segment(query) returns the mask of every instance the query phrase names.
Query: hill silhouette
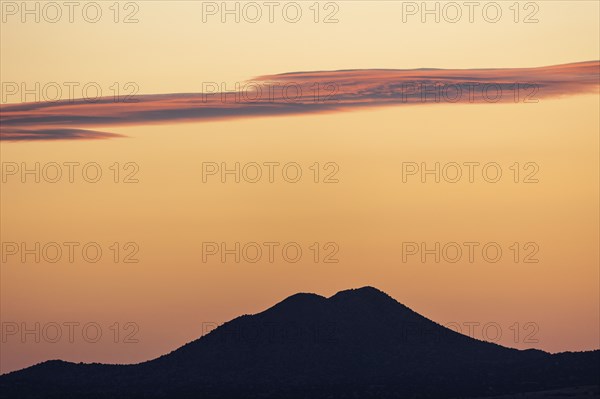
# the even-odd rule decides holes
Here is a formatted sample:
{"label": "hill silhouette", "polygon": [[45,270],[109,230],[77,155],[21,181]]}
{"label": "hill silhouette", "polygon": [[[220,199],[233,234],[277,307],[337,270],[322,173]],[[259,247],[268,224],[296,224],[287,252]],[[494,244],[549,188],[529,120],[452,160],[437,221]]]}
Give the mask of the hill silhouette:
{"label": "hill silhouette", "polygon": [[154,360],[133,365],[78,364],[59,361],[48,361],[26,369],[0,376],[0,398],[7,398],[207,398],[276,398],[280,399],[311,398],[455,398],[509,395],[521,392],[547,391],[573,387],[599,385],[600,351],[552,354],[537,350],[517,350],[474,339],[446,328],[422,316],[375,288],[365,287],[340,292],[329,298],[313,294],[296,294],[259,314],[241,316],[220,326],[206,335]]}

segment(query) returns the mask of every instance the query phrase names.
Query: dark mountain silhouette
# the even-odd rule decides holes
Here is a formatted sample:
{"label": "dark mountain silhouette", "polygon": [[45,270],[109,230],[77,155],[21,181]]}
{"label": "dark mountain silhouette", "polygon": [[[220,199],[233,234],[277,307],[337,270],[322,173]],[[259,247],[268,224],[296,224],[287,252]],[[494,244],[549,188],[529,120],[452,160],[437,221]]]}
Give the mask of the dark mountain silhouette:
{"label": "dark mountain silhouette", "polygon": [[580,386],[598,386],[600,371],[600,351],[552,354],[537,350],[517,350],[470,338],[446,328],[416,313],[375,288],[367,287],[340,292],[329,298],[313,294],[295,294],[260,314],[242,316],[222,325],[208,334],[162,357],[136,365],[77,364],[60,361],[50,361],[19,371],[0,376],[0,398],[215,398],[232,399],[255,398],[299,399],[340,398],[459,398],[510,395],[520,392],[548,391]]}

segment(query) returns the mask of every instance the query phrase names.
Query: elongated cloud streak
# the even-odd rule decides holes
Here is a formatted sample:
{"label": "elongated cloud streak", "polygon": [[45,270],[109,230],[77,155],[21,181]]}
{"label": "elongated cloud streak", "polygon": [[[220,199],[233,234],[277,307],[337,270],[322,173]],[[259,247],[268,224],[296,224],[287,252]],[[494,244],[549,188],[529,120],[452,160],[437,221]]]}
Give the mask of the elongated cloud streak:
{"label": "elongated cloud streak", "polygon": [[0,139],[9,141],[75,139],[95,139],[121,137],[116,134],[95,130],[100,127],[227,119],[258,116],[267,116],[333,112],[356,108],[408,104],[464,103],[528,103],[559,96],[599,92],[600,60],[537,68],[448,70],[440,69],[390,70],[381,69],[302,72],[265,76],[238,85],[234,91],[227,91],[217,82],[204,82],[202,93],[182,93],[134,96],[126,102],[115,102],[112,96],[91,101],[84,99],[66,101],[2,105],[0,109]]}

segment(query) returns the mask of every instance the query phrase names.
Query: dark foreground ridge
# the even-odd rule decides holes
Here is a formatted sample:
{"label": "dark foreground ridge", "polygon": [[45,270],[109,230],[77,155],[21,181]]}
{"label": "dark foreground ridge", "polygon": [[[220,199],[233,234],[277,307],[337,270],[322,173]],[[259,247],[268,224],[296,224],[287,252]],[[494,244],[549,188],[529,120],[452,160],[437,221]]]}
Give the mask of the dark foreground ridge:
{"label": "dark foreground ridge", "polygon": [[160,358],[134,365],[77,364],[60,361],[48,361],[26,369],[0,376],[0,398],[214,398],[233,399],[256,398],[296,399],[345,398],[464,398],[511,395],[516,393],[568,390],[597,393],[587,397],[597,397],[600,371],[600,351],[552,354],[537,350],[515,350],[461,335],[422,316],[375,288],[366,287],[340,292],[329,298],[313,294],[295,294],[260,314],[242,316],[224,324],[206,335]]}

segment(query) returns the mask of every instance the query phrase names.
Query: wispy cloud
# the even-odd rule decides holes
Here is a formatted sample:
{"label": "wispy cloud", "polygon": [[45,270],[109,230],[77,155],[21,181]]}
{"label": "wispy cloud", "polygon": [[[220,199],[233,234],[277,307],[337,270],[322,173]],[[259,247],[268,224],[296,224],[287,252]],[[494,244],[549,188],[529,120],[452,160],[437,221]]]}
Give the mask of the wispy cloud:
{"label": "wispy cloud", "polygon": [[6,140],[19,141],[45,140],[80,139],[103,139],[121,137],[125,137],[122,135],[113,133],[82,129],[57,128],[55,129],[37,129],[33,130],[23,129],[11,129],[7,132],[8,137],[4,137],[4,129],[0,130],[2,134],[2,139]]}
{"label": "wispy cloud", "polygon": [[92,101],[82,99],[70,101],[7,104],[0,106],[0,139],[12,141],[72,139],[103,139],[123,136],[94,129],[114,126],[139,125],[185,121],[215,120],[251,117],[333,112],[362,107],[375,107],[406,104],[535,102],[541,99],[584,93],[597,93],[600,86],[600,60],[536,68],[473,69],[459,70],[440,69],[386,70],[381,69],[299,72],[258,77],[242,84],[234,92],[222,91],[218,83],[205,83],[204,93],[182,93],[134,96],[127,102],[115,102],[111,96]]}

